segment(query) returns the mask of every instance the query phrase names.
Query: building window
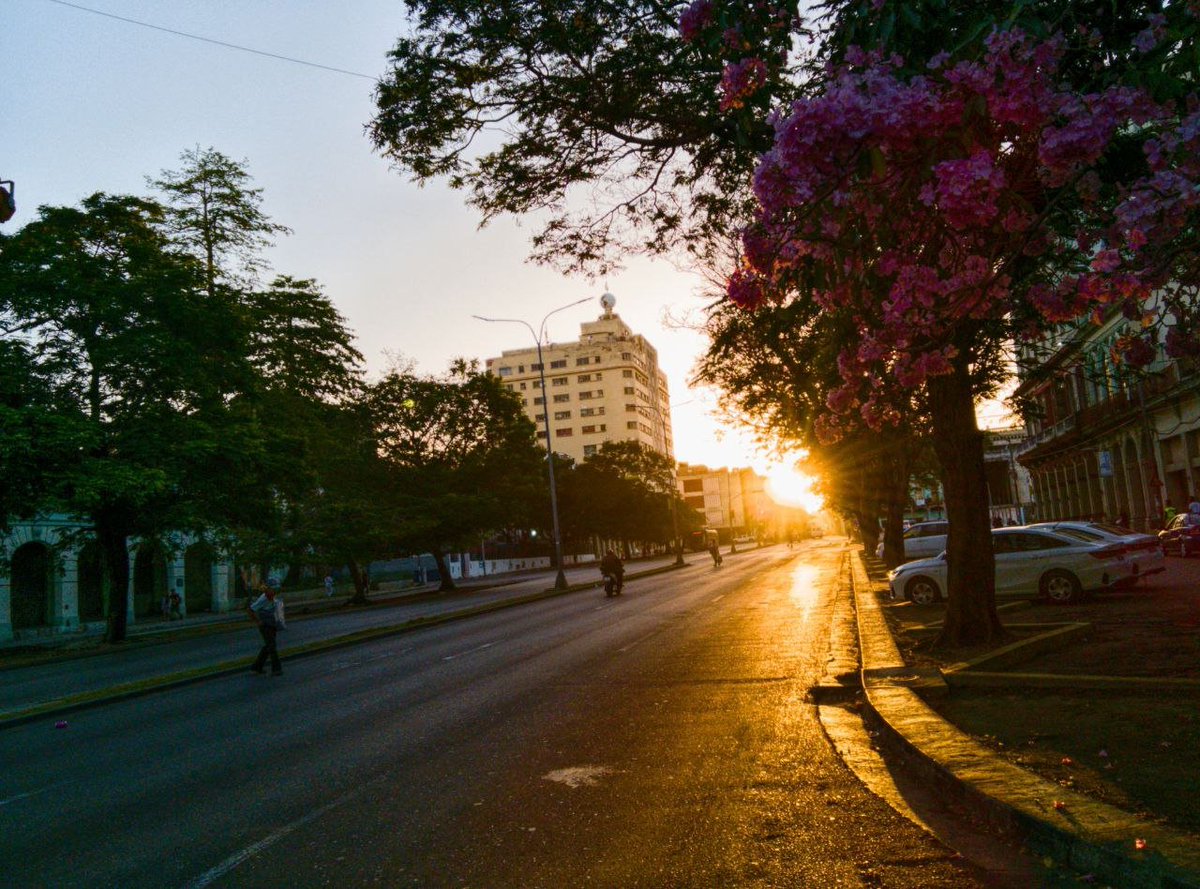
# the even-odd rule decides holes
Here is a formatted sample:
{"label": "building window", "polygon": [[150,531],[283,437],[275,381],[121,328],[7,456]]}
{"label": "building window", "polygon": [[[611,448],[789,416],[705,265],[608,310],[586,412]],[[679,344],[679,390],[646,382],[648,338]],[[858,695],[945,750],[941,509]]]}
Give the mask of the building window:
{"label": "building window", "polygon": [[592,391],[582,391],[578,393],[579,400],[588,400],[592,399],[593,395]]}
{"label": "building window", "polygon": [[544,422],[546,414],[541,413],[535,415],[535,422],[539,423]]}
{"label": "building window", "polygon": [[540,380],[536,380],[531,382],[531,388],[538,389],[542,388]]}
{"label": "building window", "polygon": [[573,430],[570,428],[564,428],[555,430],[555,435],[560,438],[573,436]]}
{"label": "building window", "polygon": [[525,371],[525,366],[523,365],[519,365],[518,368],[518,372],[523,374]]}
{"label": "building window", "polygon": [[580,413],[581,417],[590,417],[596,414],[596,408],[581,408]]}
{"label": "building window", "polygon": [[628,369],[622,370],[622,376],[625,378],[632,378],[634,374],[632,370]]}
{"label": "building window", "polygon": [[583,449],[583,453],[585,458],[593,456],[597,453],[598,445],[585,445]]}
{"label": "building window", "polygon": [[621,355],[622,360],[626,360],[627,361],[632,359],[632,354],[628,352],[622,352]]}
{"label": "building window", "polygon": [[602,398],[604,396],[604,392],[601,388],[593,391],[594,397],[598,398]]}
{"label": "building window", "polygon": [[571,399],[569,394],[557,394],[553,396],[553,401],[556,403],[562,403],[567,402]]}
{"label": "building window", "polygon": [[594,434],[596,431],[596,425],[586,425],[581,428],[581,434]]}
{"label": "building window", "polygon": [[560,377],[552,379],[552,386],[564,386],[568,385],[569,381],[568,377]]}
{"label": "building window", "polygon": [[590,382],[592,379],[592,374],[583,374],[577,376],[577,382],[580,383]]}
{"label": "building window", "polygon": [[598,372],[597,371],[594,375],[594,379],[598,381],[602,380],[602,373]]}
{"label": "building window", "polygon": [[627,429],[632,430],[636,430],[638,426],[637,421],[627,421]]}
{"label": "building window", "polygon": [[508,376],[512,374],[512,368],[508,366],[503,366],[499,368],[499,374],[502,378]]}
{"label": "building window", "polygon": [[544,397],[536,397],[532,400],[534,405],[541,405],[545,403]]}
{"label": "building window", "polygon": [[560,359],[556,360],[552,360],[550,364],[551,369],[557,369],[564,368],[568,365],[566,359]]}
{"label": "building window", "polygon": [[576,366],[584,366],[590,364],[592,360],[592,358],[588,356],[584,356],[576,359]]}
{"label": "building window", "polygon": [[519,384],[520,390],[524,391],[528,388],[526,382],[520,382]]}
{"label": "building window", "polygon": [[546,439],[546,434],[545,430],[538,430],[537,434],[538,438],[542,439]]}
{"label": "building window", "polygon": [[698,493],[703,491],[703,479],[697,478],[682,479],[683,489],[684,493]]}
{"label": "building window", "polygon": [[554,420],[564,420],[571,419],[571,413],[570,409],[565,411],[556,411],[554,415]]}
{"label": "building window", "polygon": [[625,408],[626,412],[637,412],[637,406],[633,404],[626,403]]}
{"label": "building window", "polygon": [[703,511],[705,506],[705,501],[703,496],[691,496],[684,499],[687,505],[695,509]]}
{"label": "building window", "polygon": [[543,371],[543,364],[540,363],[530,364],[531,371]]}
{"label": "building window", "polygon": [[631,386],[625,386],[624,389],[624,395],[635,395],[635,388]]}
{"label": "building window", "polygon": [[594,409],[597,416],[601,416],[605,414],[605,409],[603,406]]}

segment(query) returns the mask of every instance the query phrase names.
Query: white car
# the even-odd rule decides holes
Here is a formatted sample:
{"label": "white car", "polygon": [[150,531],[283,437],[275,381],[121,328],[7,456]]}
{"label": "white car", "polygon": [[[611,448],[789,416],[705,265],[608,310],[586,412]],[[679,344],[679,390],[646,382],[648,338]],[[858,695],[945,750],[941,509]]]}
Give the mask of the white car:
{"label": "white car", "polygon": [[1126,559],[1130,567],[1130,576],[1121,581],[1121,585],[1133,586],[1142,577],[1160,573],[1165,570],[1165,555],[1158,536],[1139,532],[1117,525],[1093,521],[1061,521],[1031,524],[1030,528],[1042,528],[1080,536],[1091,541],[1107,543],[1119,543],[1124,546]]}
{"label": "white car", "polygon": [[[910,526],[903,535],[904,555],[905,560],[920,559],[935,556],[946,548],[946,541],[948,529],[948,522],[942,520],[917,523]],[[882,538],[877,547],[876,558],[883,559],[884,544]]]}
{"label": "white car", "polygon": [[[1053,602],[1064,604],[1077,601],[1087,591],[1106,588],[1132,575],[1122,544],[1092,542],[1060,532],[1028,527],[1011,527],[993,530],[996,597],[1041,596]],[[939,557],[907,563],[891,571],[887,577],[893,599],[907,599],[917,604],[929,604],[943,599],[947,586],[947,563],[945,551]]]}

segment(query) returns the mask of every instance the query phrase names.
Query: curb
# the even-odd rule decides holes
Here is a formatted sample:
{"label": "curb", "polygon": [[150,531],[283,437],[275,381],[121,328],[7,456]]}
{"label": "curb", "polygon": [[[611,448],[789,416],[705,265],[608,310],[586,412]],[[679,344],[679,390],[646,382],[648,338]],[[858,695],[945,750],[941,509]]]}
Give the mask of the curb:
{"label": "curb", "polygon": [[[1125,889],[1200,889],[1200,844],[1190,837],[1143,820],[1127,812],[1046,781],[1006,761],[936,714],[904,679],[887,675],[905,673],[904,664],[859,553],[851,552],[850,588],[858,616],[863,686],[869,715],[891,747],[927,778],[963,804],[986,823],[1024,841],[1039,854],[1050,856],[1076,870]],[[1135,849],[1135,839],[1145,841],[1144,850]]]}
{"label": "curb", "polygon": [[[193,684],[205,680],[247,671],[254,659],[251,655],[242,658],[78,694],[0,714],[0,731],[53,715],[64,714],[146,695],[162,690]],[[379,639],[551,598],[573,592],[595,589],[601,585],[602,581],[570,586],[562,590],[550,589],[474,606],[442,614],[416,618],[397,624],[375,627],[305,644],[281,653],[280,659],[286,661]],[[628,579],[652,576],[685,567],[689,564],[685,562],[683,566],[671,565],[629,574]]]}

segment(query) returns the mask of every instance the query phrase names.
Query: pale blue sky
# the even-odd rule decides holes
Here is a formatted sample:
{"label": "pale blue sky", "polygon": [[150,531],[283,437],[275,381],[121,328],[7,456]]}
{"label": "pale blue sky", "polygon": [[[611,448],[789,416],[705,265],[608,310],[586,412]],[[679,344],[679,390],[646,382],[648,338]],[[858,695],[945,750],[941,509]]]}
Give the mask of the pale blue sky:
{"label": "pale blue sky", "polygon": [[[182,150],[211,146],[247,164],[272,219],[295,230],[268,254],[274,271],[318,280],[348,321],[372,370],[380,370],[389,351],[414,359],[421,371],[440,371],[457,354],[481,359],[526,344],[522,327],[475,322],[471,314],[517,316],[535,324],[547,311],[576,299],[612,290],[620,316],[654,343],[671,384],[678,458],[715,465],[762,465],[738,436],[728,434],[710,414],[712,394],[687,390],[685,381],[705,341],[700,334],[664,325],[664,315],[682,317],[700,310],[702,281],[665,265],[639,261],[605,281],[570,278],[525,262],[531,227],[508,219],[478,231],[478,217],[458,194],[438,184],[419,189],[373,153],[363,128],[372,115],[372,80],[276,60],[130,24],[46,0],[3,0],[3,49],[0,53],[0,179],[15,179],[18,213],[4,228],[10,232],[34,217],[38,204],[72,205],[95,191],[146,194],[145,177],[178,167]],[[400,0],[330,3],[317,0],[80,0],[78,5],[165,28],[375,77],[384,70],[386,53],[405,24]],[[551,338],[575,339],[579,324],[601,311],[586,304],[551,318]]]}

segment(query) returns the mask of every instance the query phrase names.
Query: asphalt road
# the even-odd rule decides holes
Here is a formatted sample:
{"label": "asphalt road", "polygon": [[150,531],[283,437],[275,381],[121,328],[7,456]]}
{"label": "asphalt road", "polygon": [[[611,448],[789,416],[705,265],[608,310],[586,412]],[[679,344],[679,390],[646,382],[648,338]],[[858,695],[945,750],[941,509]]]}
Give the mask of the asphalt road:
{"label": "asphalt road", "polygon": [[781,547],[632,582],[619,600],[578,593],[297,660],[282,677],[232,675],[74,714],[64,730],[42,720],[0,731],[0,884],[7,886],[200,887],[204,886],[657,887],[812,886],[967,887],[985,884],[948,850],[864,789],[833,751],[804,693],[823,673],[840,549],[817,540],[793,553]]}

